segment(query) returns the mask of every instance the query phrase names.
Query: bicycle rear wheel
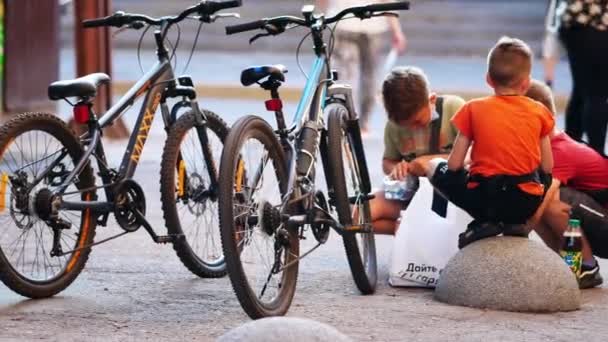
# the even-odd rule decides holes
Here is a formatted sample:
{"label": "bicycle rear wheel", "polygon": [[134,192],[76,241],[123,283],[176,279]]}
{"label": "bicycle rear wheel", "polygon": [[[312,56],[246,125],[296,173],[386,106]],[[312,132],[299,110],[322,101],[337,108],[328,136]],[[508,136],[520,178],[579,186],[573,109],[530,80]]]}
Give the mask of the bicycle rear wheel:
{"label": "bicycle rear wheel", "polygon": [[[162,209],[169,234],[183,234],[183,238],[174,240],[173,247],[182,263],[193,273],[200,277],[221,277],[227,274],[220,239],[217,195],[218,189],[212,187],[212,181],[198,133],[194,113],[190,111],[181,116],[172,127],[166,141],[161,164],[161,177],[160,182]],[[207,134],[209,151],[213,159],[211,162],[216,165],[219,161],[224,141],[228,133],[228,128],[225,122],[214,113],[205,110],[206,123],[204,128]]]}
{"label": "bicycle rear wheel", "polygon": [[284,315],[288,310],[295,292],[298,269],[299,243],[297,231],[285,227],[279,211],[286,191],[288,177],[284,152],[271,127],[261,118],[254,116],[247,116],[236,122],[229,133],[222,155],[220,181],[219,208],[222,243],[230,280],[239,301],[245,312],[254,319],[270,316]]}
{"label": "bicycle rear wheel", "polygon": [[377,265],[374,233],[371,229],[371,216],[369,203],[361,189],[362,183],[360,164],[357,159],[352,140],[347,130],[346,121],[348,117],[348,111],[343,105],[335,104],[329,110],[327,143],[328,147],[329,179],[328,183],[333,185],[334,204],[337,211],[340,223],[345,226],[367,227],[370,231],[365,233],[344,232],[342,236],[351,272],[357,287],[364,294],[372,294],[375,290],[377,279]]}
{"label": "bicycle rear wheel", "polygon": [[[90,247],[64,255],[53,255],[51,251],[54,245],[59,247],[59,251],[68,252],[92,243],[95,233],[96,219],[90,208],[83,211],[58,211],[58,219],[65,224],[60,231],[57,246],[53,242],[55,231],[47,224],[53,219],[49,213],[54,202],[51,193],[73,169],[84,152],[78,139],[62,120],[51,114],[27,113],[10,120],[0,130],[0,280],[15,292],[30,298],[41,298],[55,295],[71,284],[82,270],[89,256]],[[94,178],[91,166],[87,165],[66,190],[63,199],[88,201],[94,199]]]}

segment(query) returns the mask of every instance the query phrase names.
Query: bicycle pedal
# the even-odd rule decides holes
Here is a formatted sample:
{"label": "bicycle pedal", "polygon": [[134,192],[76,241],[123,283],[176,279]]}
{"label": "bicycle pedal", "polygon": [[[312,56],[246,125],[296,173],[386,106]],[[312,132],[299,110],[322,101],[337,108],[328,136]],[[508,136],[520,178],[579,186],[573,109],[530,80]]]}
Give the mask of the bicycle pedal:
{"label": "bicycle pedal", "polygon": [[184,235],[182,234],[174,234],[170,235],[158,236],[155,240],[155,242],[160,244],[173,243],[179,240],[184,238]]}
{"label": "bicycle pedal", "polygon": [[372,228],[371,224],[354,224],[356,225],[352,225],[346,226],[344,227],[344,231],[352,233],[369,233],[373,232],[373,228]]}

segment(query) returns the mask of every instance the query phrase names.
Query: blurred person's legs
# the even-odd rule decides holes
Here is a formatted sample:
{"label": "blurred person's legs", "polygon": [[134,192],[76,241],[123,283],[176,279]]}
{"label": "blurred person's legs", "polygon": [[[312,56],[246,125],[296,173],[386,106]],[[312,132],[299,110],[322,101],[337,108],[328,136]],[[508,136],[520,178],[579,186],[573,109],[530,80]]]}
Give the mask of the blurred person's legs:
{"label": "blurred person's legs", "polygon": [[573,86],[567,106],[565,112],[565,130],[568,135],[572,138],[578,141],[582,141],[582,137],[584,132],[583,127],[583,121],[582,117],[583,105],[584,104],[582,95],[579,88],[573,80]]}
{"label": "blurred person's legs", "polygon": [[604,153],[606,134],[606,127],[608,123],[608,87],[605,82],[608,78],[608,36],[608,31],[599,31],[592,28],[575,28],[564,30],[563,37],[568,52],[576,91],[582,102],[582,106],[578,115],[582,115],[583,130],[587,133],[590,146],[600,153]]}
{"label": "blurred person's legs", "polygon": [[589,84],[584,106],[584,111],[587,121],[585,126],[589,136],[589,143],[594,149],[603,154],[605,153],[606,130],[608,123],[608,31],[599,31],[589,29],[588,40],[588,77]]}
{"label": "blurred person's legs", "polygon": [[374,106],[377,86],[376,85],[376,75],[379,62],[380,48],[380,39],[381,35],[338,31],[336,34],[336,41],[333,53],[338,73],[340,78],[351,84],[353,88],[354,100],[360,105],[357,109],[360,120],[361,129],[363,133],[367,132],[369,117]]}
{"label": "blurred person's legs", "polygon": [[368,34],[363,36],[359,45],[361,61],[359,79],[360,122],[363,132],[369,131],[369,124],[370,116],[374,108],[377,89],[377,75],[380,65],[380,43],[382,36],[379,34]]}
{"label": "blurred person's legs", "polygon": [[544,80],[547,85],[552,88],[554,83],[555,73],[555,69],[560,57],[560,43],[558,38],[557,33],[547,32],[544,39],[543,43],[542,52],[543,56],[544,76]]}
{"label": "blurred person's legs", "polygon": [[584,81],[582,78],[581,56],[571,37],[572,35],[571,30],[565,29],[560,30],[560,37],[567,52],[567,54],[572,83],[572,88],[569,100],[566,108],[565,117],[565,132],[571,137],[576,140],[581,141],[584,132],[583,127],[582,110],[583,112],[583,98],[581,92],[581,87]]}

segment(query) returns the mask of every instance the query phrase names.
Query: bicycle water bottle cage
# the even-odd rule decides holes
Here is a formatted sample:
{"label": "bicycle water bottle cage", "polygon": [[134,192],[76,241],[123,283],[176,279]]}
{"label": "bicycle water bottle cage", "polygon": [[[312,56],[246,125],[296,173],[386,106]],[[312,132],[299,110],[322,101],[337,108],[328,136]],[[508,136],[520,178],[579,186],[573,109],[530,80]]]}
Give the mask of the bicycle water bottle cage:
{"label": "bicycle water bottle cage", "polygon": [[[285,75],[288,71],[285,66],[281,65],[266,65],[262,66],[251,67],[246,69],[242,71],[241,76],[241,82],[243,86],[249,86],[255,83],[261,84],[264,89],[272,89],[270,88],[266,88],[264,85],[268,86],[271,85],[278,89],[281,83],[285,81]],[[262,83],[259,82],[268,76],[268,79]]]}
{"label": "bicycle water bottle cage", "polygon": [[51,100],[58,100],[71,97],[76,97],[90,101],[96,96],[98,87],[103,84],[109,83],[110,77],[104,73],[94,73],[82,77],[71,80],[64,80],[51,83],[48,88],[48,95]]}

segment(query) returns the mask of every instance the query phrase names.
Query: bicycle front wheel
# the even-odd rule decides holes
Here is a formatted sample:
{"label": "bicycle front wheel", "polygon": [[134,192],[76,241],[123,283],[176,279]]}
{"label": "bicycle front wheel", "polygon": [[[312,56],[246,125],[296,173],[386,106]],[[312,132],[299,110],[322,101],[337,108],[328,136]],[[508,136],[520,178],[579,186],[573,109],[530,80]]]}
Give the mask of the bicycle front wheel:
{"label": "bicycle front wheel", "polygon": [[280,212],[288,181],[284,152],[271,127],[261,118],[254,116],[247,116],[236,122],[229,133],[222,155],[219,193],[219,211],[222,243],[229,275],[234,291],[244,310],[251,318],[256,319],[271,316],[284,315],[288,310],[295,292],[298,271],[299,241],[297,230],[286,227]]}
{"label": "bicycle front wheel", "polygon": [[[161,165],[161,177],[160,182],[162,209],[169,234],[184,235],[174,241],[173,246],[180,260],[191,272],[200,277],[221,277],[227,274],[220,241],[217,194],[217,166],[228,130],[226,123],[214,113],[205,110],[206,123],[201,127],[197,127],[194,113],[190,111],[181,116],[171,128],[164,148]],[[198,129],[206,130],[207,146],[202,146]],[[212,160],[205,160],[203,149],[207,149]]]}
{"label": "bicycle front wheel", "polygon": [[[0,280],[15,292],[30,298],[42,298],[55,295],[72,283],[82,270],[89,256],[90,248],[86,248],[94,239],[96,219],[91,209],[76,211],[59,210],[53,214],[53,207],[56,202],[52,192],[64,181],[83,155],[83,149],[78,139],[65,123],[52,114],[36,113],[20,114],[0,128]],[[88,163],[61,197],[68,201],[89,201],[95,198],[93,171]],[[51,228],[51,222],[61,222],[61,227]]]}
{"label": "bicycle front wheel", "polygon": [[343,241],[352,275],[359,290],[364,294],[372,294],[375,290],[377,279],[377,265],[374,233],[371,229],[371,216],[369,202],[362,190],[361,163],[357,160],[353,142],[348,132],[346,120],[348,116],[348,111],[344,106],[336,104],[330,108],[328,118],[328,134],[327,138],[329,171],[329,183],[333,188],[334,204],[341,224],[347,227],[356,227],[369,230],[369,232],[343,232]]}

